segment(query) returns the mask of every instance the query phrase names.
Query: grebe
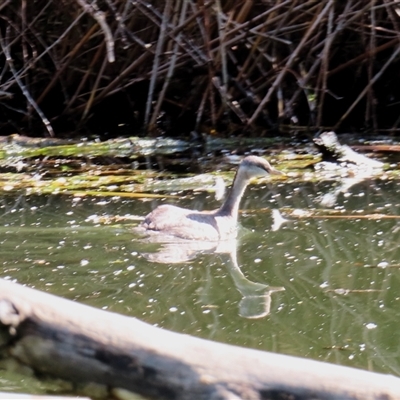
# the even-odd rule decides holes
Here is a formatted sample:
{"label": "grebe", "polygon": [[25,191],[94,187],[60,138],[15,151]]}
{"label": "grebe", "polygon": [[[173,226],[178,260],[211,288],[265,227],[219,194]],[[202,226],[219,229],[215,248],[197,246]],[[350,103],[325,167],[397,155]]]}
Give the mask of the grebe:
{"label": "grebe", "polygon": [[212,241],[227,240],[235,238],[237,234],[237,225],[239,205],[244,192],[248,184],[252,178],[264,176],[271,174],[282,175],[283,173],[272,167],[269,162],[262,158],[257,156],[247,156],[241,162],[236,173],[231,189],[224,203],[219,209],[211,211],[197,211],[178,207],[171,205],[163,205],[159,206],[146,216],[139,228],[148,232],[155,231],[165,235],[191,240]]}

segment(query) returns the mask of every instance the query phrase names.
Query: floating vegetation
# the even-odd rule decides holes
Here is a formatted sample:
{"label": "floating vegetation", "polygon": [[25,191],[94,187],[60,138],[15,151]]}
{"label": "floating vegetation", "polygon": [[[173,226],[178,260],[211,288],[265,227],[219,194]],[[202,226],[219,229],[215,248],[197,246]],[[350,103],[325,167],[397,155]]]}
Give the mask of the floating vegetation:
{"label": "floating vegetation", "polygon": [[126,139],[115,139],[104,142],[91,141],[77,142],[54,139],[34,139],[18,135],[12,136],[0,143],[0,192],[24,191],[28,194],[71,194],[77,196],[88,195],[101,196],[140,197],[164,197],[187,191],[219,192],[222,186],[229,185],[233,178],[235,169],[243,154],[251,153],[265,156],[286,175],[268,178],[276,182],[309,182],[334,181],[338,184],[332,193],[327,193],[321,201],[324,212],[284,210],[286,214],[295,218],[366,218],[370,219],[397,218],[378,213],[345,215],[328,210],[340,195],[347,193],[352,186],[366,179],[398,179],[400,170],[394,168],[390,169],[388,164],[370,174],[362,173],[357,177],[353,166],[345,167],[335,163],[336,169],[327,170],[315,167],[321,165],[321,156],[310,143],[289,143],[283,148],[279,139],[209,139],[198,148],[189,141],[170,139],[145,139],[134,137]]}
{"label": "floating vegetation", "polygon": [[354,293],[364,294],[365,293],[370,293],[381,292],[384,290],[372,289],[350,289],[338,288],[336,289],[329,289],[325,290],[326,292],[333,293],[341,295],[346,295]]}
{"label": "floating vegetation", "polygon": [[285,214],[288,214],[290,217],[302,219],[300,218],[326,219],[353,219],[357,220],[366,219],[371,220],[394,219],[400,219],[400,215],[391,215],[374,213],[362,214],[359,212],[355,211],[354,214],[344,214],[345,210],[328,210],[329,214],[328,215],[327,210],[319,210],[301,210],[285,210]]}

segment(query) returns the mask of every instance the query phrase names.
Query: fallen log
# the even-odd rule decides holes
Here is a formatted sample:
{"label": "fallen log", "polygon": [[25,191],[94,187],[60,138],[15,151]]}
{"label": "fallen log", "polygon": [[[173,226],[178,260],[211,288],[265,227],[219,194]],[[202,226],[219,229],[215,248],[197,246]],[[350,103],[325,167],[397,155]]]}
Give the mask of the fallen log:
{"label": "fallen log", "polygon": [[[24,394],[14,393],[0,392],[0,400],[76,400],[76,397],[57,396],[37,395]],[[86,398],[80,397],[79,400],[89,400],[89,398]]]}
{"label": "fallen log", "polygon": [[365,145],[353,145],[351,146],[353,150],[367,152],[389,152],[393,153],[400,152],[400,145],[394,144],[393,145],[389,144],[369,144]]}
{"label": "fallen log", "polygon": [[160,329],[133,318],[100,310],[0,279],[0,360],[11,359],[31,368],[38,373],[78,383],[96,383],[104,385],[109,390],[127,390],[157,399],[195,400],[252,399],[340,400],[351,399],[400,399],[400,378],[309,360],[222,344]]}

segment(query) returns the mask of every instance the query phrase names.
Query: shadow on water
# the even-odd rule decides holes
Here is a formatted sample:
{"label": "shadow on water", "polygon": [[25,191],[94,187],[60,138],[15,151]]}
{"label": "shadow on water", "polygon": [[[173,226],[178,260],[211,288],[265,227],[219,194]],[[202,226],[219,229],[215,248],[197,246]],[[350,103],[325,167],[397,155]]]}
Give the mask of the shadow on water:
{"label": "shadow on water", "polygon": [[[241,225],[244,233],[238,241],[219,248],[166,243],[147,243],[132,233],[132,221],[115,222],[110,216],[143,216],[164,200],[144,201],[119,198],[107,199],[51,196],[47,197],[24,196],[3,198],[1,205],[1,249],[0,276],[97,307],[134,316],[153,324],[173,330],[224,342],[400,375],[399,333],[397,322],[400,316],[400,297],[397,289],[400,283],[400,202],[398,198],[398,181],[370,180],[356,184],[343,193],[338,191],[334,183],[279,183],[250,188],[242,202]],[[181,206],[196,209],[213,209],[220,204],[204,193],[195,193],[174,201]],[[335,203],[329,211],[320,201],[329,193],[335,193]],[[279,209],[284,219],[275,227],[271,209]]]}

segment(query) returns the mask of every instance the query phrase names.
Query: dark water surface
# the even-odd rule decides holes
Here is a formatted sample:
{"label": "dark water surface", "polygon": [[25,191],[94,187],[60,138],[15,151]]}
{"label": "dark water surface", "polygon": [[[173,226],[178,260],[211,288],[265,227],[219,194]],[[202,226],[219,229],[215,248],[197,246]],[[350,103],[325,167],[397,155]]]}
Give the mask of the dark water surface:
{"label": "dark water surface", "polygon": [[[216,250],[211,245],[195,248],[181,244],[177,246],[146,243],[132,232],[133,221],[108,221],[113,216],[143,216],[163,200],[146,201],[120,198],[94,198],[14,196],[2,199],[0,211],[1,221],[0,277],[5,278],[103,309],[137,317],[152,324],[172,330],[227,343],[332,362],[400,376],[399,330],[400,306],[400,249],[400,210],[399,185],[397,181],[369,180],[352,187],[347,194],[340,193],[332,208],[341,214],[329,214],[320,203],[324,195],[335,190],[335,182],[297,184],[284,183],[253,186],[246,192],[242,205],[240,241]],[[184,193],[181,200],[165,200],[186,207],[204,209],[219,207],[219,202],[207,193]],[[24,390],[23,383],[4,377],[0,381],[0,390]],[[272,209],[280,209],[287,222],[273,226]]]}

